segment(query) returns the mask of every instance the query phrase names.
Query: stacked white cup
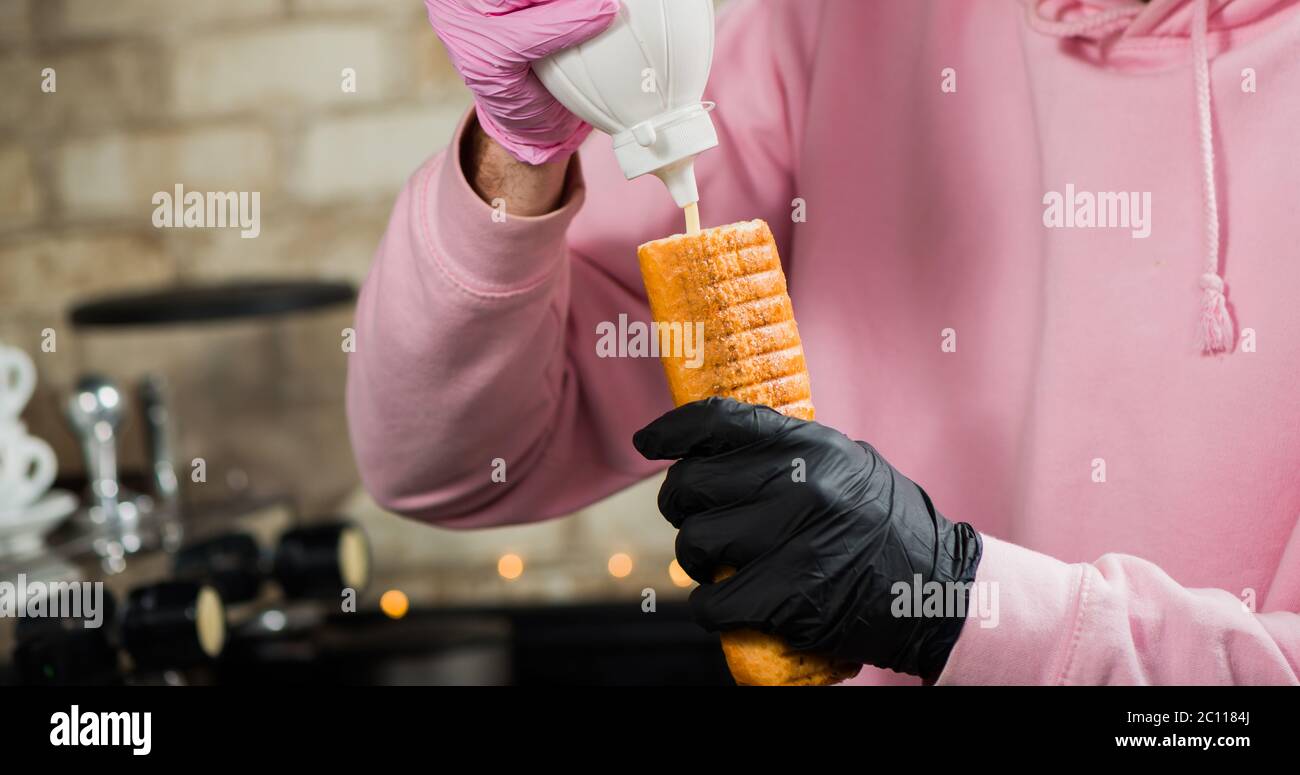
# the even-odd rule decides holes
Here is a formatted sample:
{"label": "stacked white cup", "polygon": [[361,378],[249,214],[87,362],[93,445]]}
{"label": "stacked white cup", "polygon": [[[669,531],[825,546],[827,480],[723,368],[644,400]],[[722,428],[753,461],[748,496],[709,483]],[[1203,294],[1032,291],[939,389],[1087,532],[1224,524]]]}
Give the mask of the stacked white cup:
{"label": "stacked white cup", "polygon": [[36,370],[31,358],[21,349],[0,345],[0,520],[21,518],[25,510],[40,499],[50,488],[56,478],[57,462],[55,453],[44,440],[28,434],[25,424],[18,418],[35,390]]}

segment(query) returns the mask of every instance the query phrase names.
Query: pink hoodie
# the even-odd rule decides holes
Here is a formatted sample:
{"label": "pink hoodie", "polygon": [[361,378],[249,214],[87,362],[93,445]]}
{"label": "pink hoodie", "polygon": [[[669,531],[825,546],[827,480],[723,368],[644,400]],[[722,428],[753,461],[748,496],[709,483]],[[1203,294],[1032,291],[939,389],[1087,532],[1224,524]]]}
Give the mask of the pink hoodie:
{"label": "pink hoodie", "polygon": [[[722,144],[699,159],[705,225],[765,217],[778,237],[810,367],[819,420],[872,444],[928,491],[945,515],[975,524],[987,541],[977,580],[997,592],[998,622],[968,620],[940,683],[1300,683],[1300,328],[1300,152],[1300,8],[1295,0],[1079,0],[954,2],[827,0],[751,0],[723,16],[710,90]],[[623,181],[603,136],[585,144],[560,210],[499,223],[467,184],[455,153],[437,155],[413,176],[401,195],[361,297],[349,388],[350,425],[365,484],[382,505],[454,529],[561,516],[655,472],[629,444],[632,432],[671,406],[660,366],[654,359],[601,359],[596,354],[598,322],[649,318],[635,257],[637,244],[681,230],[682,218],[657,180]],[[508,461],[509,484],[491,482],[492,458]],[[858,682],[898,682],[900,676],[865,670]]]}

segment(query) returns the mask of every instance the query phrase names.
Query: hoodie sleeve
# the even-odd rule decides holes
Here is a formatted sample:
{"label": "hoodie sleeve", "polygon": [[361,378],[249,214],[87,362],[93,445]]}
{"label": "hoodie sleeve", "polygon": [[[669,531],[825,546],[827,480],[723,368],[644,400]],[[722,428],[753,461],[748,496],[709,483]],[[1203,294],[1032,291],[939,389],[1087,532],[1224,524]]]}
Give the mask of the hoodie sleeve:
{"label": "hoodie sleeve", "polygon": [[1289,612],[1254,613],[1237,597],[1225,590],[1184,588],[1150,562],[1126,555],[1105,555],[1094,563],[1071,564],[986,536],[983,557],[977,575],[978,595],[992,602],[982,611],[970,613],[938,684],[1202,684],[1211,685],[1300,684],[1300,614]]}
{"label": "hoodie sleeve", "polygon": [[[619,173],[606,137],[592,137],[571,169],[560,208],[540,217],[499,216],[470,188],[456,152],[441,152],[418,170],[403,188],[358,300],[355,353],[350,354],[347,403],[351,440],[364,485],[381,505],[392,511],[449,527],[466,528],[530,521],[570,513],[663,467],[637,456],[629,440],[636,429],[672,406],[657,358],[598,358],[596,325],[650,319],[635,259],[637,244],[681,231],[684,218],[660,183],[649,176],[630,183]],[[715,100],[720,145],[697,159],[697,170],[706,225],[760,217],[769,219],[782,247],[788,246],[793,159],[805,108],[807,73],[821,4],[800,0],[736,2],[719,20],[714,70],[707,99]],[[458,149],[468,116],[450,147]]]}

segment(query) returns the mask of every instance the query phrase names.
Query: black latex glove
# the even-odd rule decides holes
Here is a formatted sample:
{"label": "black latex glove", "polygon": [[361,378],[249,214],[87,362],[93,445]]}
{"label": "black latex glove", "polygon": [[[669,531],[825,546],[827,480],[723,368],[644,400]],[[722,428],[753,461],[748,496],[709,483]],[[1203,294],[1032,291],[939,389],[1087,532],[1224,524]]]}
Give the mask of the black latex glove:
{"label": "black latex glove", "polygon": [[[925,491],[893,468],[874,448],[818,423],[786,417],[771,409],[725,399],[711,399],[677,407],[635,434],[633,444],[647,459],[675,459],[659,494],[659,509],[679,531],[676,543],[677,562],[700,585],[689,598],[694,616],[708,631],[751,628],[778,635],[793,648],[913,674],[931,680],[938,677],[960,633],[965,616],[901,617],[891,614],[897,581],[914,588],[916,574],[924,581],[973,583],[981,552],[981,540],[970,524],[950,522],[936,511]],[[711,583],[718,566],[735,566],[739,572],[723,582]],[[800,459],[807,480],[795,481]]]}

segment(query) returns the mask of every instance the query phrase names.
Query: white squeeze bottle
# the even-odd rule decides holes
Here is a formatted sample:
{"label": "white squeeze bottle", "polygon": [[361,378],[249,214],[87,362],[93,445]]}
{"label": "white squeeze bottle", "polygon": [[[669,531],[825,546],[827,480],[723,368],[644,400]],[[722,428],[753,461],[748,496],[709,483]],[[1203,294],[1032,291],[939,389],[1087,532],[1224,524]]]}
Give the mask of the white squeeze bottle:
{"label": "white squeeze bottle", "polygon": [[614,152],[628,180],[652,173],[662,180],[679,207],[685,208],[689,233],[699,232],[698,192],[694,170],[694,156],[719,144],[709,112],[714,105],[701,101],[711,66],[714,42],[714,13],[712,0],[624,0],[612,25],[598,36],[533,64],[533,68],[544,85],[565,107],[612,138]]}

